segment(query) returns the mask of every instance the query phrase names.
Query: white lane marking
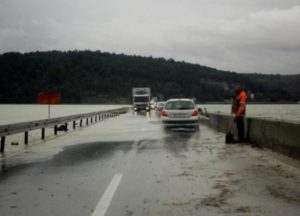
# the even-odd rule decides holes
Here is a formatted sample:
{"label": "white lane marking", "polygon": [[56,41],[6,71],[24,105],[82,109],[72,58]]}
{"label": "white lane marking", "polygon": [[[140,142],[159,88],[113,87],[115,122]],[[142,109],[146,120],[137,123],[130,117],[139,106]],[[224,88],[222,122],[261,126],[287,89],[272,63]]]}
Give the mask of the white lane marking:
{"label": "white lane marking", "polygon": [[121,181],[123,175],[122,173],[119,173],[115,174],[110,183],[106,189],[104,193],[98,203],[94,211],[91,216],[104,216],[110,204],[117,189]]}
{"label": "white lane marking", "polygon": [[[104,216],[111,202],[121,180],[124,174],[118,173],[116,174],[115,174],[110,183],[107,187],[104,193],[98,203],[96,207],[91,216]],[[127,166],[130,164],[134,157],[137,151],[138,145],[140,141],[139,140],[135,140],[132,144],[132,148],[129,152],[127,158]],[[124,167],[122,170],[124,171]]]}

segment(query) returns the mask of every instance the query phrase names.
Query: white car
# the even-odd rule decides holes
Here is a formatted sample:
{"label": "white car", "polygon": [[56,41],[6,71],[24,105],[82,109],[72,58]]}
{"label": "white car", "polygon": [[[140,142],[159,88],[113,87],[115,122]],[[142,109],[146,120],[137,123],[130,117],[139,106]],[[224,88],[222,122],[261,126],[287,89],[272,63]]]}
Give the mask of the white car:
{"label": "white car", "polygon": [[166,103],[163,110],[162,109],[161,116],[162,122],[165,129],[172,128],[194,128],[197,132],[199,129],[199,112],[193,100],[189,99],[171,99],[166,102]]}

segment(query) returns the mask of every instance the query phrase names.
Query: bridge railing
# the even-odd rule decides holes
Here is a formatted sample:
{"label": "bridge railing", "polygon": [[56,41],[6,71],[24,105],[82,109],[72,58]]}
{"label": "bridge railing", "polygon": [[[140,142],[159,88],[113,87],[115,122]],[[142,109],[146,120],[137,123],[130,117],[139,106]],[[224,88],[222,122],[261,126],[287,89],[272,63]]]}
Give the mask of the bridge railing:
{"label": "bridge railing", "polygon": [[34,121],[31,121],[19,123],[3,125],[0,125],[0,134],[1,140],[0,149],[0,153],[4,153],[5,149],[5,144],[6,136],[15,134],[20,133],[24,133],[24,144],[27,145],[28,143],[28,132],[34,130],[41,129],[41,139],[45,140],[45,129],[50,127],[54,127],[54,135],[57,135],[57,131],[61,130],[68,131],[68,123],[71,122],[74,130],[77,126],[82,127],[85,119],[85,125],[89,125],[91,123],[104,120],[108,118],[114,117],[124,113],[128,112],[128,108],[123,108],[94,112],[79,114],[61,117]]}
{"label": "bridge railing", "polygon": [[[251,117],[247,117],[244,122],[245,130],[245,137],[248,141],[250,143],[262,148],[268,148],[272,150],[300,160],[300,123],[281,120],[264,119],[260,118]],[[230,116],[222,114],[211,113],[208,118],[202,118],[201,122],[210,126],[218,131],[226,133],[230,132],[229,131],[229,124]],[[235,124],[231,129],[232,134],[237,137],[238,132]]]}

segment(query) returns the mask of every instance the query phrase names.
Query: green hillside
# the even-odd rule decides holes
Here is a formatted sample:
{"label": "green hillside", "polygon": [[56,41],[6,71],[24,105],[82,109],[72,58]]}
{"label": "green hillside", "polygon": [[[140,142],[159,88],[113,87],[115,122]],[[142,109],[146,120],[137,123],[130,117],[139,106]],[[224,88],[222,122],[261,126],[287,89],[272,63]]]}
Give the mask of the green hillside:
{"label": "green hillside", "polygon": [[129,103],[131,99],[131,87],[151,87],[153,95],[165,99],[172,97],[196,97],[200,102],[225,101],[232,93],[232,88],[235,83],[240,82],[244,84],[247,90],[255,94],[255,101],[272,102],[294,102],[300,100],[300,75],[292,75],[282,76],[278,75],[244,74],[219,70],[204,66],[160,58],[133,56],[105,53],[98,51],[71,51],[65,52],[55,51],[35,52],[22,54],[18,53],[7,53],[0,55],[0,103],[35,103],[37,93],[43,91],[57,91],[61,93],[63,103]]}

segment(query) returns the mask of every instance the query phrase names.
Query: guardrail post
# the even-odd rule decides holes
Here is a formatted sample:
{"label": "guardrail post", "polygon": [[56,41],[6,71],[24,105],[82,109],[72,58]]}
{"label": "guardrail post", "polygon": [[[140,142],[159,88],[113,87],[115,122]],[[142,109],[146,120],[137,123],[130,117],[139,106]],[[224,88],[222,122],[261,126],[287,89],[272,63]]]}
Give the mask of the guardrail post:
{"label": "guardrail post", "polygon": [[1,139],[1,145],[0,152],[3,153],[4,153],[5,147],[5,136],[2,136]]}
{"label": "guardrail post", "polygon": [[41,139],[44,140],[45,138],[45,128],[42,128],[41,135]]}
{"label": "guardrail post", "polygon": [[68,122],[73,123],[73,129],[76,129],[76,122],[80,121],[80,127],[82,127],[84,123],[84,117],[86,120],[86,125],[89,126],[89,121],[94,122],[102,121],[107,119],[127,112],[123,109],[114,109],[110,110],[96,112],[92,112],[87,114],[81,115],[74,115],[53,119],[55,121],[48,121],[40,120],[31,122],[27,122],[31,126],[29,127],[26,125],[19,128],[19,125],[16,124],[12,125],[8,128],[3,127],[1,125],[1,130],[4,128],[4,131],[0,137],[1,141],[0,146],[0,153],[5,151],[5,139],[7,135],[18,133],[24,133],[24,143],[26,146],[29,142],[29,132],[32,130],[37,130],[41,129],[41,139],[44,140],[46,135],[46,131],[47,127],[51,127],[54,126],[54,135],[57,135],[60,130],[68,129]]}
{"label": "guardrail post", "polygon": [[54,135],[57,135],[57,125],[55,125],[54,128]]}
{"label": "guardrail post", "polygon": [[24,136],[24,144],[27,145],[28,143],[28,131],[25,131]]}
{"label": "guardrail post", "polygon": [[68,123],[65,123],[65,132],[69,131],[68,130]]}

